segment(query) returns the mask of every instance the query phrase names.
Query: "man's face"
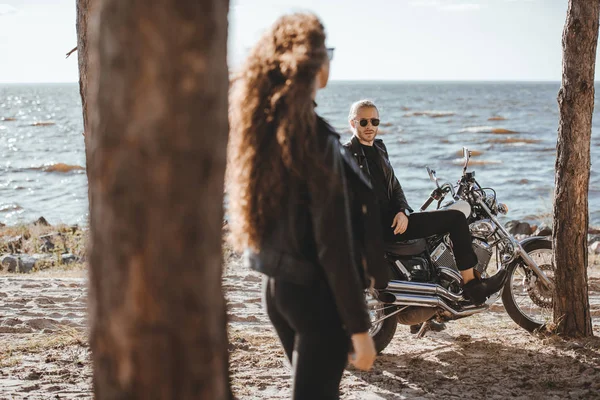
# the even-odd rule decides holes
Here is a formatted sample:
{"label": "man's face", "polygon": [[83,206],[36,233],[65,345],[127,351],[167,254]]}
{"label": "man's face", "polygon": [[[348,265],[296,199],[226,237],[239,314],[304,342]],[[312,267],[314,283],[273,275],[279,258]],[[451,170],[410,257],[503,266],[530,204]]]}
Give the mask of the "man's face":
{"label": "man's face", "polygon": [[[378,126],[373,126],[372,119],[379,119],[379,115],[377,109],[373,107],[363,107],[358,110],[355,119],[350,121],[351,127],[354,134],[362,144],[368,145],[372,145],[373,141],[374,141],[378,131]],[[364,125],[366,121],[366,126],[361,126],[361,120]]]}

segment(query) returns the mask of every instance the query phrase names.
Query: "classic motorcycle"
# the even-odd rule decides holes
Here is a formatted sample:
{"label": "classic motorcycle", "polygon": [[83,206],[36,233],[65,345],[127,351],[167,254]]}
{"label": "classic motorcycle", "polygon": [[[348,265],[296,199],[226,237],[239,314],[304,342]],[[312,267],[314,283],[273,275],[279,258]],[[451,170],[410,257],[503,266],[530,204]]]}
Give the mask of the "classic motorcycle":
{"label": "classic motorcycle", "polygon": [[449,235],[436,235],[431,237],[386,245],[385,259],[391,270],[393,278],[385,289],[367,291],[367,300],[372,326],[370,332],[379,353],[392,341],[398,324],[411,325],[425,322],[417,335],[423,336],[431,319],[444,322],[467,317],[486,310],[501,296],[505,310],[518,325],[530,332],[543,328],[552,318],[554,267],[552,263],[552,242],[544,237],[529,237],[518,242],[497,219],[498,215],[508,213],[508,206],[498,202],[494,188],[480,186],[475,177],[475,172],[466,172],[471,154],[467,148],[463,148],[464,164],[462,176],[456,185],[449,183],[440,184],[435,171],[427,167],[430,179],[437,185],[419,211],[424,211],[436,200],[438,209],[456,209],[462,211],[467,218],[472,236],[472,245],[478,260],[476,268],[484,278],[493,275],[501,269],[507,269],[507,280],[502,290],[488,298],[484,304],[476,305],[462,295],[463,282],[455,262]]}

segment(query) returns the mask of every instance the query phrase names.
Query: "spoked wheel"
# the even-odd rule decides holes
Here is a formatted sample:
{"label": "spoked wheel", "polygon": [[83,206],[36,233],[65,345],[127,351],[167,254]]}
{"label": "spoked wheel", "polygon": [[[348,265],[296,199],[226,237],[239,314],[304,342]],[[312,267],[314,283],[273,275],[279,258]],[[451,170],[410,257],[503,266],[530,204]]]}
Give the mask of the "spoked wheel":
{"label": "spoked wheel", "polygon": [[[545,287],[537,277],[522,260],[516,260],[508,269],[508,277],[502,295],[503,303],[508,314],[517,324],[528,331],[532,332],[546,326],[553,318],[553,293]],[[548,240],[540,240],[524,244],[524,249],[528,254],[545,273],[551,281],[553,281],[555,268],[552,263],[552,243]]]}
{"label": "spoked wheel", "polygon": [[396,315],[393,315],[387,318],[384,317],[391,314],[398,309],[397,307],[389,304],[384,303],[376,299],[371,293],[367,292],[366,299],[368,310],[371,322],[371,327],[369,333],[373,339],[377,353],[379,353],[387,347],[393,338],[398,324]]}

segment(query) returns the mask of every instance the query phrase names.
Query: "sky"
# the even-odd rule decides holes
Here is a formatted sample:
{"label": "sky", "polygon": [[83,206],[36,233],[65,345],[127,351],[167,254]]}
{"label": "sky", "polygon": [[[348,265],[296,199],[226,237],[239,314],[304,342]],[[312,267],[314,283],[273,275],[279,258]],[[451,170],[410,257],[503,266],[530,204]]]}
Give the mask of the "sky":
{"label": "sky", "polygon": [[[294,11],[312,11],[320,17],[327,29],[327,45],[336,48],[331,75],[331,80],[492,80],[561,81],[561,38],[566,16],[568,0],[267,0],[230,0],[228,55],[230,68],[235,69],[263,32],[282,14]],[[74,82],[78,79],[76,54],[65,60],[65,54],[76,45],[75,16],[75,0],[0,0],[0,83],[31,82]]]}

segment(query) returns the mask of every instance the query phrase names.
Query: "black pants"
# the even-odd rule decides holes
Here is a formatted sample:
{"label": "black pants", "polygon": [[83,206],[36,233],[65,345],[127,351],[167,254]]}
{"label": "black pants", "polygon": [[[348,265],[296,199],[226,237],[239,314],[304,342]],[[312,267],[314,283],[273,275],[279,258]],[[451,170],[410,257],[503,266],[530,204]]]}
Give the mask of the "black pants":
{"label": "black pants", "polygon": [[324,282],[311,286],[303,286],[268,277],[263,283],[265,303],[268,315],[282,343],[285,353],[293,368],[293,379],[292,396],[293,400],[332,399],[339,399],[339,385],[347,362],[350,345],[348,334],[344,330],[330,291]]}
{"label": "black pants", "polygon": [[472,240],[467,222],[463,213],[457,210],[442,210],[437,211],[414,213],[410,215],[407,229],[403,234],[395,235],[391,226],[394,216],[389,217],[389,223],[384,227],[384,237],[386,241],[401,241],[428,237],[433,235],[449,233],[453,246],[453,251],[457,265],[459,270],[465,270],[477,266],[477,257],[474,252],[472,246]]}

